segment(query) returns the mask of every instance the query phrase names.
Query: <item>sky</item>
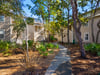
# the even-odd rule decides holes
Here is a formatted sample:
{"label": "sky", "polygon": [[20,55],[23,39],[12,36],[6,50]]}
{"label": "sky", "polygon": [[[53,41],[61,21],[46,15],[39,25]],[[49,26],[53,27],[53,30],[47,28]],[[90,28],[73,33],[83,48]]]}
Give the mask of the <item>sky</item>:
{"label": "sky", "polygon": [[26,5],[27,4],[32,5],[34,4],[30,1],[32,0],[25,0],[24,3],[25,7],[24,5],[23,9],[25,12],[25,16],[30,17],[38,18],[36,17],[38,16],[32,15],[30,11]]}
{"label": "sky", "polygon": [[[26,14],[24,15],[28,17],[39,18],[35,15],[32,15],[30,11],[27,6],[24,6],[23,9],[25,12]],[[25,0],[24,3],[24,5],[29,4],[29,5],[34,6],[34,4],[30,1],[32,0]],[[82,10],[83,9],[79,8],[79,11],[82,12]],[[88,7],[85,7],[85,9],[88,9]]]}

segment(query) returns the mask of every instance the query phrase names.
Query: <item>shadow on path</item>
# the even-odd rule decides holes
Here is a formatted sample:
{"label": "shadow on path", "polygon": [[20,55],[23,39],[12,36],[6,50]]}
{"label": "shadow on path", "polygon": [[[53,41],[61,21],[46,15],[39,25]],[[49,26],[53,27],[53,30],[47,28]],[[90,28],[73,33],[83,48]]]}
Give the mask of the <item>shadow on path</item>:
{"label": "shadow on path", "polygon": [[72,72],[71,65],[69,62],[65,62],[67,63],[64,63],[59,66],[58,67],[55,72],[56,75],[71,75]]}

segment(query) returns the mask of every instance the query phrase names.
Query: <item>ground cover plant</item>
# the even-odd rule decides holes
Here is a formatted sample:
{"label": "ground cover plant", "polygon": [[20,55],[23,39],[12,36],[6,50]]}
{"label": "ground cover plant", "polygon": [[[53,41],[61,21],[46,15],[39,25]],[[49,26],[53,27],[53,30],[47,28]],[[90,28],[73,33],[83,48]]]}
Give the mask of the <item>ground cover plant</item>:
{"label": "ground cover plant", "polygon": [[86,51],[92,53],[92,54],[96,54],[96,55],[100,56],[100,44],[97,44],[93,43],[91,44],[87,44],[84,46]]}
{"label": "ground cover plant", "polygon": [[[29,61],[27,60],[27,57],[26,57],[26,51],[25,50],[23,50],[23,47],[22,48],[23,44],[25,45],[25,42],[22,44],[22,45],[19,45],[17,46],[17,44],[15,43],[4,41],[7,42],[7,44],[10,44],[7,46],[7,48],[5,48],[3,49],[3,47],[1,47],[0,50],[2,48],[3,50],[5,49],[5,50],[8,49],[10,51],[14,51],[17,52],[18,54],[12,54],[12,55],[9,55],[5,57],[5,56],[3,56],[1,55],[2,52],[0,53],[0,58],[1,60],[0,60],[0,67],[1,67],[0,73],[2,73],[2,74],[9,74],[9,75],[23,75],[24,74],[24,75],[33,74],[33,75],[39,74],[39,75],[44,75],[44,73],[45,73],[46,69],[48,68],[52,60],[58,52],[59,50],[58,48],[60,47],[58,45],[55,45],[51,43],[41,43],[41,42],[39,42],[34,44],[31,40],[29,45],[29,48],[30,50],[29,50]],[[35,44],[36,50],[33,50],[32,46],[34,46]],[[23,53],[19,53],[17,52],[18,51],[20,52],[23,51]],[[45,51],[47,54],[45,54]],[[39,47],[37,48],[37,46]],[[44,59],[43,57],[45,57]],[[5,68],[6,66],[7,68]],[[0,42],[3,43],[3,42]],[[8,46],[10,46],[8,47]],[[47,63],[47,62],[49,62]],[[14,46],[15,46],[15,47]],[[13,47],[14,47],[14,48]],[[31,48],[30,48],[31,47]],[[25,49],[25,48],[24,48]],[[10,50],[9,49],[10,49]],[[6,70],[5,70],[6,69]]]}
{"label": "ground cover plant", "polygon": [[52,34],[50,37],[50,41],[53,42],[57,41],[57,37],[56,39]]}
{"label": "ground cover plant", "polygon": [[[23,53],[25,51],[26,47],[26,41],[22,41],[24,42],[22,44],[18,44],[15,42],[6,41],[0,40],[0,53],[4,53],[2,54],[8,56],[12,54],[16,54]],[[32,50],[33,50],[33,46],[34,44],[33,40],[28,40],[29,49]]]}
{"label": "ground cover plant", "polygon": [[41,55],[44,57],[47,57],[49,55],[47,54],[53,53],[53,49],[56,49],[60,47],[57,45],[55,45],[51,43],[41,43],[38,45],[36,45],[36,47],[40,54]]}
{"label": "ground cover plant", "polygon": [[11,55],[11,52],[14,50],[12,49],[18,48],[18,45],[14,42],[12,42],[0,40],[0,52],[4,54],[5,55]]}

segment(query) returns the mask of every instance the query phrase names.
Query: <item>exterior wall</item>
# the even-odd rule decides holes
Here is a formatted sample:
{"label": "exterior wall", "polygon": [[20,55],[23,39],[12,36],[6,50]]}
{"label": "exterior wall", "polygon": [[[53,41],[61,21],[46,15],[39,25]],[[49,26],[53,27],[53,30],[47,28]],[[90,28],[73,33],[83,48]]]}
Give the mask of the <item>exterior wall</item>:
{"label": "exterior wall", "polygon": [[43,25],[35,25],[34,28],[35,29],[34,34],[34,41],[43,41],[45,38],[44,33],[44,29]]}
{"label": "exterior wall", "polygon": [[[100,20],[100,16],[96,17],[95,16],[94,23],[93,27],[94,29],[94,34],[95,40],[96,42],[97,33],[100,29],[98,28],[97,24]],[[99,32],[98,43],[100,43],[100,34]]]}
{"label": "exterior wall", "polygon": [[[68,42],[67,37],[67,30],[68,29],[64,30],[63,35],[63,42],[66,43]],[[73,43],[73,31],[70,30],[69,33],[69,37],[70,43]],[[62,36],[59,32],[59,34],[55,35],[55,38],[57,38],[58,42],[62,42]]]}
{"label": "exterior wall", "polygon": [[[85,25],[82,25],[81,30],[81,37],[83,40],[83,42],[87,43],[91,43],[92,42],[91,33],[91,22],[89,20],[88,25],[84,26]],[[88,40],[85,40],[85,34],[88,33],[89,37],[88,36]]]}
{"label": "exterior wall", "polygon": [[[91,23],[91,19],[90,21],[89,19],[88,26],[82,26],[81,29],[81,36],[83,40],[84,43],[93,43],[92,38]],[[96,42],[97,33],[99,29],[97,26],[97,24],[100,20],[100,16],[96,17],[94,19],[93,30],[94,28],[94,38]],[[89,37],[88,36],[88,40],[85,40],[85,34],[88,33]],[[98,43],[100,43],[100,34],[99,32]],[[75,37],[76,42],[77,42],[77,38]],[[74,34],[74,36],[75,36],[75,35]]]}
{"label": "exterior wall", "polygon": [[[81,33],[82,35],[81,36],[83,40],[83,42],[88,43],[92,43],[93,42],[92,40],[92,36],[91,32],[92,34],[91,27],[91,19],[89,19],[88,24],[88,26],[82,26],[81,29]],[[95,40],[96,42],[97,33],[99,29],[97,26],[97,24],[100,20],[100,8],[98,11],[97,9],[96,16],[94,18],[94,25],[93,23],[94,35]],[[89,35],[89,40],[86,41],[84,38],[85,38],[85,33],[88,33]],[[100,43],[100,34],[99,32],[98,43]]]}
{"label": "exterior wall", "polygon": [[[4,38],[2,39],[0,39],[1,40],[13,41],[11,42],[16,41],[16,34],[13,30],[13,26],[10,25],[13,24],[14,20],[15,19],[10,18],[12,17],[6,16],[4,18],[4,22],[0,22],[0,29],[3,30],[4,30]],[[43,40],[43,24],[39,22],[35,22],[34,25],[28,25],[28,39],[30,40],[34,40],[35,37],[37,38],[35,40],[38,41]],[[21,43],[23,42],[21,41],[26,39],[26,30],[23,32],[22,33],[18,38],[18,41],[16,42]],[[37,28],[37,31],[35,31],[35,28]],[[34,34],[35,33],[37,34]],[[37,37],[37,35],[38,35],[38,36]]]}
{"label": "exterior wall", "polygon": [[[69,31],[69,39],[70,43],[73,43],[73,31]],[[63,38],[64,42],[64,43],[68,42],[67,37],[67,29],[64,34],[65,37]]]}
{"label": "exterior wall", "polygon": [[[34,30],[34,25],[28,25],[28,39],[30,40],[34,40],[34,34],[35,28]],[[26,38],[26,28],[24,32],[22,32],[21,37],[21,39],[25,40]]]}
{"label": "exterior wall", "polygon": [[[35,25],[28,25],[28,40],[41,41],[40,36],[43,40],[43,34],[42,36],[43,30],[42,31],[43,26],[42,25],[38,25],[34,24]],[[17,41],[17,43],[20,43],[21,44],[23,40],[26,40],[26,29],[25,27],[25,31],[21,33],[21,37],[20,35]],[[35,29],[36,28],[38,29]]]}
{"label": "exterior wall", "polygon": [[[28,40],[34,40],[34,25],[28,25]],[[23,31],[19,37],[18,36],[17,43],[22,44],[23,40],[26,40],[26,27],[24,31],[24,33]],[[16,39],[16,36],[15,37]]]}
{"label": "exterior wall", "polygon": [[4,31],[4,37],[5,38],[1,39],[0,40],[5,40],[10,41],[10,17],[5,16],[4,18],[4,22],[0,22],[0,29],[3,29]]}
{"label": "exterior wall", "polygon": [[59,33],[60,34],[56,33],[57,34],[53,37],[57,38],[58,42],[59,42],[63,41],[61,39],[61,34]]}
{"label": "exterior wall", "polygon": [[96,11],[96,15],[100,15],[100,9],[99,7]]}

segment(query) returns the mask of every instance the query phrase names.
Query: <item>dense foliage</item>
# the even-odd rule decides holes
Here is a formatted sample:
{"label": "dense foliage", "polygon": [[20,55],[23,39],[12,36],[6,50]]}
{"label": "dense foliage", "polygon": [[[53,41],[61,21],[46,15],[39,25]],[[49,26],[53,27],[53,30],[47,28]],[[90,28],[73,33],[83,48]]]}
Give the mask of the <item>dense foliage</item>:
{"label": "dense foliage", "polygon": [[22,10],[23,12],[22,6],[24,5],[23,2],[25,0],[15,0],[17,1],[13,0],[0,0],[0,14],[3,14],[9,16],[16,16],[20,14],[21,14]]}
{"label": "dense foliage", "polygon": [[85,45],[85,50],[92,53],[97,55],[100,56],[100,44],[91,43],[93,44],[89,44]]}
{"label": "dense foliage", "polygon": [[[6,41],[0,40],[0,52],[4,54],[5,55],[10,55],[14,53],[17,54],[20,53],[21,50],[21,52],[26,49],[26,41],[23,41],[23,42],[22,46],[21,44],[17,44],[14,42]],[[33,46],[34,44],[33,40],[28,40],[28,43],[29,49],[33,50]],[[18,51],[17,49],[19,49],[19,53]],[[17,53],[17,52],[18,52],[18,53]]]}
{"label": "dense foliage", "polygon": [[5,55],[11,55],[12,50],[13,50],[19,47],[19,45],[14,42],[12,42],[0,40],[0,52],[4,54]]}

